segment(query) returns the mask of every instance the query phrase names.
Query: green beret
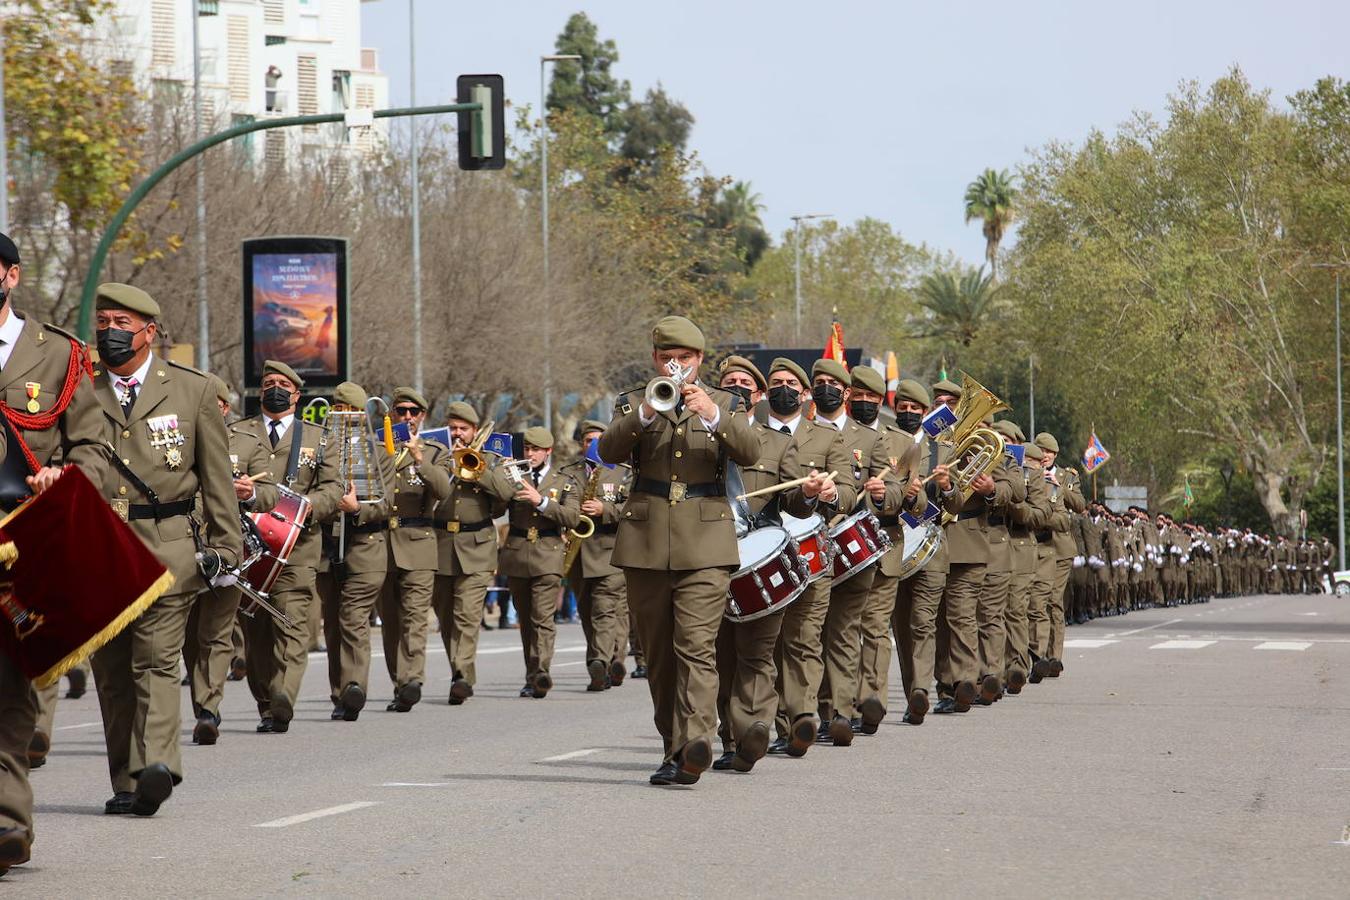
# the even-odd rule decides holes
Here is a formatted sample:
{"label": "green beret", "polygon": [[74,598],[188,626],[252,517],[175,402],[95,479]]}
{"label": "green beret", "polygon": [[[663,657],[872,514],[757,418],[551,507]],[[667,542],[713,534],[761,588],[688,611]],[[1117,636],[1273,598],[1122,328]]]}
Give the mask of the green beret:
{"label": "green beret", "polygon": [[151,319],[158,318],[161,312],[158,303],[142,289],[122,283],[102,283],[97,289],[96,308],[101,310],[116,309],[125,309]]}
{"label": "green beret", "polygon": [[1016,442],[1016,425],[1009,420],[997,420],[992,426],[995,431],[1011,441]]}
{"label": "green beret", "polygon": [[549,429],[542,426],[530,426],[524,433],[524,439],[525,443],[539,448],[552,448],[554,443],[554,438],[552,433]]}
{"label": "green beret", "polygon": [[1035,439],[1035,443],[1043,450],[1047,450],[1055,453],[1059,453],[1059,446],[1055,437],[1050,432],[1040,432]]}
{"label": "green beret", "polygon": [[17,246],[11,238],[7,234],[0,233],[0,261],[9,266],[20,265],[20,258]]}
{"label": "green beret", "polygon": [[333,403],[345,405],[360,410],[364,410],[368,397],[363,387],[351,381],[344,381],[335,388],[333,398]]}
{"label": "green beret", "polygon": [[480,420],[478,415],[471,405],[464,401],[452,401],[447,408],[447,419],[455,419],[463,421],[475,426],[480,425]]}
{"label": "green beret", "polygon": [[932,392],[935,399],[938,394],[947,394],[959,399],[963,393],[961,387],[947,379],[943,379],[932,385]]}
{"label": "green beret", "polygon": [[847,387],[851,382],[850,375],[844,365],[831,358],[823,358],[815,361],[812,368],[812,377],[822,374],[835,378]]}
{"label": "green beret", "polygon": [[719,367],[719,378],[729,372],[737,371],[750,375],[761,392],[767,390],[767,382],[764,376],[756,366],[747,358],[735,354],[726,358]]}
{"label": "green beret", "polygon": [[1024,457],[1039,461],[1043,459],[1043,453],[1040,447],[1033,443],[1024,444]]}
{"label": "green beret", "polygon": [[884,398],[886,391],[886,385],[885,378],[871,366],[859,365],[852,370],[851,377],[851,386],[857,388],[879,394]]}
{"label": "green beret", "polygon": [[690,320],[681,316],[667,316],[658,321],[652,330],[652,341],[654,349],[663,350],[682,348],[703,352],[705,348],[705,340],[702,331]]}
{"label": "green beret", "polygon": [[209,373],[208,378],[217,399],[221,402],[232,406],[233,402],[230,389],[226,383],[217,374]]}
{"label": "green beret", "polygon": [[429,405],[424,397],[413,388],[404,386],[395,388],[393,396],[393,402],[396,406],[399,402],[415,404],[423,410],[429,409]]}
{"label": "green beret", "polygon": [[295,372],[291,367],[284,363],[276,360],[266,360],[264,363],[262,373],[264,377],[270,373],[279,375],[288,379],[298,388],[303,387],[305,383]]}
{"label": "green beret", "polygon": [[919,404],[926,408],[931,404],[931,397],[927,389],[918,381],[911,379],[903,379],[898,382],[894,398],[898,402],[903,400]]}
{"label": "green beret", "polygon": [[1021,428],[1015,423],[1013,423],[1016,439],[1020,443],[1026,444],[1027,442],[1025,434]]}
{"label": "green beret", "polygon": [[768,373],[770,376],[776,372],[781,371],[786,371],[795,376],[803,387],[809,386],[810,380],[803,369],[793,361],[785,357],[778,357],[773,360]]}
{"label": "green beret", "polygon": [[584,435],[587,433],[595,431],[604,432],[607,428],[607,424],[595,419],[583,419],[578,428],[578,435]]}

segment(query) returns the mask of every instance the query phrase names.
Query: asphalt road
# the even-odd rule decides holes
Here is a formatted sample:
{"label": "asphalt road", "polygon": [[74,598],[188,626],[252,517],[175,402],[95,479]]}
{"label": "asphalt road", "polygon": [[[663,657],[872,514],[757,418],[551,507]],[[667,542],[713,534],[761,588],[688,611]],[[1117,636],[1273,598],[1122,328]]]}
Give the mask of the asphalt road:
{"label": "asphalt road", "polygon": [[246,686],[228,684],[221,740],[214,748],[193,747],[184,691],[185,782],[152,820],[101,815],[109,791],[96,698],[61,702],[49,765],[34,773],[38,831],[33,861],[0,881],[4,896],[544,896],[798,896],[842,893],[905,896],[1081,897],[1208,896],[1346,897],[1350,880],[1350,601],[1321,596],[1242,598],[1108,619],[1070,629],[1065,674],[988,708],[903,726],[898,695],[880,732],[847,748],[818,745],[802,760],[767,758],[749,775],[710,772],[693,788],[653,788],[646,783],[660,756],[645,683],[637,680],[600,695],[586,693],[580,627],[561,627],[555,689],[545,700],[519,699],[522,667],[516,631],[484,634],[478,695],[464,707],[447,707],[448,669],[435,637],[424,703],[407,715],[383,712],[391,687],[377,658],[370,704],[358,723],[330,722],[323,662],[312,657],[296,719],[288,735],[257,735]]}

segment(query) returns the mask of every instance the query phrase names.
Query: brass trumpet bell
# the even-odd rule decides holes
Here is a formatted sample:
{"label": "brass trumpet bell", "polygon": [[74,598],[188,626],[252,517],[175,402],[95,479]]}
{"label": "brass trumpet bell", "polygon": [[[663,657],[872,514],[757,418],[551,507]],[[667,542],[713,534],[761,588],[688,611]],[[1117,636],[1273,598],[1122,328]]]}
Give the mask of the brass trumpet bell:
{"label": "brass trumpet bell", "polygon": [[460,481],[477,482],[487,470],[487,461],[482,449],[496,422],[490,421],[481,428],[467,447],[459,448],[452,451],[455,478]]}

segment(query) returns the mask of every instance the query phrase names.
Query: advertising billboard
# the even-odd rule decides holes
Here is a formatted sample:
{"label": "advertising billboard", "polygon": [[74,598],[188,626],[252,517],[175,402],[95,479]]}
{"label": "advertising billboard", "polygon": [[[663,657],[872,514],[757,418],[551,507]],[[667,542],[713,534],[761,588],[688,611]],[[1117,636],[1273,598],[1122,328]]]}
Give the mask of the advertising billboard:
{"label": "advertising billboard", "polygon": [[275,359],[290,365],[309,387],[332,387],[347,379],[349,368],[347,249],[345,239],[318,237],[279,237],[250,239],[243,242],[244,344],[246,385],[251,388],[259,387],[264,360]]}

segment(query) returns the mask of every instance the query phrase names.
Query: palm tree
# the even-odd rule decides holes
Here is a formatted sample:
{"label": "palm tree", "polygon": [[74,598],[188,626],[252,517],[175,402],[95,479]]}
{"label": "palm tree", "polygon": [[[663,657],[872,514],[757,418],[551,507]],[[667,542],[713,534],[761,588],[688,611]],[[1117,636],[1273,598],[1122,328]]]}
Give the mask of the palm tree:
{"label": "palm tree", "polygon": [[959,273],[954,271],[932,273],[924,277],[919,287],[917,301],[929,313],[917,336],[953,339],[968,347],[972,344],[982,327],[988,323],[994,312],[1000,286],[993,283],[993,275],[985,275],[983,267]]}
{"label": "palm tree", "polygon": [[1007,228],[1014,220],[1017,195],[1012,178],[1006,170],[998,172],[987,168],[979,177],[968,185],[964,198],[966,223],[978,219],[982,221],[982,229],[986,242],[986,257],[991,268],[991,277],[997,278],[997,251]]}
{"label": "palm tree", "polygon": [[747,271],[752,268],[768,247],[769,239],[761,218],[763,207],[761,195],[753,191],[750,182],[738,181],[723,190],[716,203],[716,215],[720,226],[731,230]]}

